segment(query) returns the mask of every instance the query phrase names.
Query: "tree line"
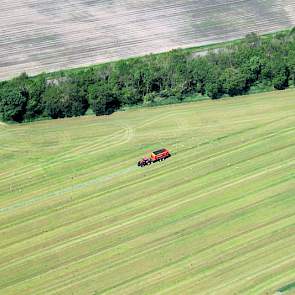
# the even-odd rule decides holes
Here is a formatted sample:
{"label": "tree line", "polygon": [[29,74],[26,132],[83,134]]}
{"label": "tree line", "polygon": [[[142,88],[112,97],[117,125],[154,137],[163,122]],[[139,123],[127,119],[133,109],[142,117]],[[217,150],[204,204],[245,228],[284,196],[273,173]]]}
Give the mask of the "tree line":
{"label": "tree line", "polygon": [[103,115],[110,114],[124,106],[138,105],[143,104],[148,105],[166,101],[171,98],[180,102],[188,96],[197,95],[205,95],[213,99],[218,99],[226,95],[231,96],[246,94],[252,87],[269,87],[281,90],[295,84],[295,29],[275,34],[265,38],[252,33],[247,36],[237,44],[223,47],[216,50],[209,50],[204,56],[197,56],[189,51],[180,49],[161,54],[134,58],[73,71],[56,73],[53,79],[46,73],[31,78],[25,73],[14,79],[0,83],[0,116],[2,120],[21,122],[43,117],[60,118],[84,115],[90,107],[96,115]]}

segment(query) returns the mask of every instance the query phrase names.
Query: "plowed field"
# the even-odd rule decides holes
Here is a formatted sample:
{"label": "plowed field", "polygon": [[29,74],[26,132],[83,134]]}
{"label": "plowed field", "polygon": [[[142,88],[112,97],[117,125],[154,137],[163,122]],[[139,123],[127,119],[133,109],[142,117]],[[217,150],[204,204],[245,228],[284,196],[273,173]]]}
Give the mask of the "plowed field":
{"label": "plowed field", "polygon": [[291,27],[295,25],[295,2],[291,0],[164,0],[118,0],[114,1],[106,0],[9,0],[1,0],[0,5],[0,80],[14,76],[24,71],[34,74],[44,71],[51,71],[113,60],[155,52],[160,52],[180,47],[188,47],[218,42],[243,37],[250,32],[266,33]]}

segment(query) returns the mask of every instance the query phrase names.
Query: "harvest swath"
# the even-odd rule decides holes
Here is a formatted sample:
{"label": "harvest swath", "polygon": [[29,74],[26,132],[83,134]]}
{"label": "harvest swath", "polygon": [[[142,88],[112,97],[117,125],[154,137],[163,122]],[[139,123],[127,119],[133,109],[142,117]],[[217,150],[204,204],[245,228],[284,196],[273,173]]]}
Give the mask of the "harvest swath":
{"label": "harvest swath", "polygon": [[[293,283],[295,275],[295,210],[294,187],[295,149],[295,126],[294,89],[239,98],[177,105],[119,112],[107,117],[88,116],[80,118],[46,121],[20,125],[0,125],[1,152],[0,193],[0,295],[20,294],[191,294],[266,294]],[[161,147],[170,149],[173,155],[169,160],[139,169],[135,163],[141,156]]]}
{"label": "harvest swath", "polygon": [[295,26],[295,4],[294,0],[187,0],[118,0],[114,1],[104,0],[7,0],[0,0],[0,42],[1,46],[0,57],[0,80],[9,78],[25,71],[30,74],[80,66],[150,53],[167,51],[173,48],[196,46],[240,38],[251,32],[266,33],[288,28]]}

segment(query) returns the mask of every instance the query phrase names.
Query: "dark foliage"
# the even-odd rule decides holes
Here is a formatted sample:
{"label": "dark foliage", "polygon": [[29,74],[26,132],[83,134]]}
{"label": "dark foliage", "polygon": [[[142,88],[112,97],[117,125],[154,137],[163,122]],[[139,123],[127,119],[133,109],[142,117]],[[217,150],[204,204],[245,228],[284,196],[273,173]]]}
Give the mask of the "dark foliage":
{"label": "dark foliage", "polygon": [[224,95],[233,96],[247,93],[252,86],[259,86],[267,85],[279,90],[287,88],[291,84],[295,85],[295,29],[288,32],[278,33],[267,38],[263,38],[253,33],[248,35],[236,45],[230,45],[214,51],[209,51],[205,56],[193,57],[188,50],[174,50],[170,52],[158,55],[150,55],[79,70],[60,72],[54,75],[54,78],[48,79],[48,75],[44,74],[34,77],[28,77],[25,73],[15,79],[0,83],[0,114],[2,120],[21,122],[25,120],[31,120],[43,116],[54,118],[60,118],[84,115],[89,107],[93,110],[96,115],[108,115],[122,107],[128,105],[161,103],[171,99],[180,101],[189,95],[206,95],[213,99],[218,99]]}

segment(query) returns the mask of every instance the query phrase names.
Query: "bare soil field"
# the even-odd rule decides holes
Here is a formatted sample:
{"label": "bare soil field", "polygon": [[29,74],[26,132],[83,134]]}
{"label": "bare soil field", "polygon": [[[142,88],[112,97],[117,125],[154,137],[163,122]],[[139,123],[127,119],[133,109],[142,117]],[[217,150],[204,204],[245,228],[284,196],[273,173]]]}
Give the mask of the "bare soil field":
{"label": "bare soil field", "polygon": [[25,71],[31,74],[81,66],[151,53],[166,51],[175,48],[196,46],[229,40],[241,37],[250,32],[266,33],[290,27],[295,25],[295,2],[291,0],[194,0],[127,0],[123,1],[89,0],[85,1],[79,0],[1,0],[0,5],[0,80],[7,79]]}

